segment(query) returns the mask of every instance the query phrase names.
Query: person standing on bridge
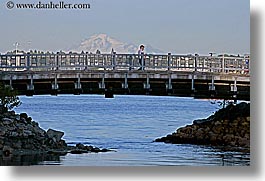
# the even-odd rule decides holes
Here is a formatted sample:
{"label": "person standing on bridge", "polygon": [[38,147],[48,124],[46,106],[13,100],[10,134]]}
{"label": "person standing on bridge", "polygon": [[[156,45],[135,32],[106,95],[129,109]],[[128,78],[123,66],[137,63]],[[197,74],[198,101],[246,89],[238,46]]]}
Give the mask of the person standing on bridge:
{"label": "person standing on bridge", "polygon": [[145,49],[144,45],[140,45],[140,49],[138,50],[139,60],[139,64],[142,66],[137,70],[144,70],[145,69],[145,65],[144,52],[144,47]]}

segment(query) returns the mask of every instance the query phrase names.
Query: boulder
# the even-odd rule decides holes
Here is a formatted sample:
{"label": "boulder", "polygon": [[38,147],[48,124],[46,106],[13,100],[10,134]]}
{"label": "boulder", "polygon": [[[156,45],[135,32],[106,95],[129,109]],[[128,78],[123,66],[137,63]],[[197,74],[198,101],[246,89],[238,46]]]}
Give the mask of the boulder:
{"label": "boulder", "polygon": [[59,131],[51,129],[48,129],[47,133],[48,137],[52,139],[56,142],[59,142],[63,136],[64,134],[64,132]]}
{"label": "boulder", "polygon": [[79,149],[86,150],[86,146],[80,143],[79,143],[75,145],[77,146],[76,147]]}
{"label": "boulder", "polygon": [[25,113],[21,113],[20,115],[20,119],[21,118],[27,119],[28,117],[29,116]]}
{"label": "boulder", "polygon": [[2,123],[5,125],[9,125],[13,123],[15,121],[9,118],[2,118]]}
{"label": "boulder", "polygon": [[3,152],[4,156],[8,156],[13,153],[13,151],[14,149],[9,146],[4,146],[3,148]]}
{"label": "boulder", "polygon": [[93,150],[93,146],[86,146],[86,150],[88,151],[92,151]]}

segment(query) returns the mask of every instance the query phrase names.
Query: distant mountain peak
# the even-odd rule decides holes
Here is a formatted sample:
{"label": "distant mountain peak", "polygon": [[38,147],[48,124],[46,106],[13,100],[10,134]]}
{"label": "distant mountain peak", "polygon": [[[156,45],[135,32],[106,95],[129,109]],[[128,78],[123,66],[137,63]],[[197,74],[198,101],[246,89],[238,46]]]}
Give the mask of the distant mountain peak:
{"label": "distant mountain peak", "polygon": [[[138,46],[131,43],[126,43],[118,40],[105,34],[101,33],[102,34],[95,34],[91,36],[87,39],[83,40],[81,43],[70,50],[68,51],[73,51],[80,52],[82,51],[96,53],[98,49],[101,53],[109,53],[113,50],[112,49],[117,53],[136,53],[138,49]],[[162,53],[164,52],[160,50],[152,47],[153,46],[147,45],[146,46],[146,52],[149,53]]]}

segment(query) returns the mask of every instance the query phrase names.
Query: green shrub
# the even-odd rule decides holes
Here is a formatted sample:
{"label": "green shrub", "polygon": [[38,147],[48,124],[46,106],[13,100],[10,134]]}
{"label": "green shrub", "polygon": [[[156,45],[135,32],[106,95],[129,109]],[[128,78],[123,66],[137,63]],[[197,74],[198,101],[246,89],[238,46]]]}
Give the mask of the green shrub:
{"label": "green shrub", "polygon": [[12,86],[8,86],[0,83],[0,112],[7,112],[8,110],[12,110],[12,109],[21,105],[21,103],[19,99],[19,97],[17,97],[17,92],[10,87]]}

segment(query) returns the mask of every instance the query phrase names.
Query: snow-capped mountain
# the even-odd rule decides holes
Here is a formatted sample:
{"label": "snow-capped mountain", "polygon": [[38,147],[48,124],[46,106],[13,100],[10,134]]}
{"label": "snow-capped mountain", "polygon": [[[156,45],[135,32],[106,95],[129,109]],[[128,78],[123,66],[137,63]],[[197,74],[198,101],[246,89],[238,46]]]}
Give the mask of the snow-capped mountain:
{"label": "snow-capped mountain", "polygon": [[[70,49],[69,51],[79,52],[83,51],[85,52],[89,52],[96,53],[98,49],[101,53],[111,53],[112,49],[117,53],[136,53],[138,49],[138,46],[133,44],[129,43],[122,42],[111,37],[105,34],[96,34],[90,37],[90,38],[83,41],[78,45]],[[164,52],[160,50],[152,47],[153,46],[147,45],[145,45],[145,52],[148,53],[154,53],[159,54],[157,53],[162,53]]]}

